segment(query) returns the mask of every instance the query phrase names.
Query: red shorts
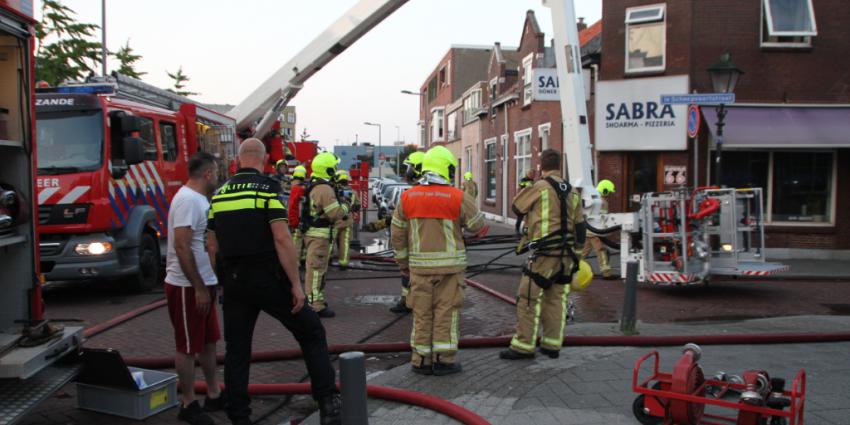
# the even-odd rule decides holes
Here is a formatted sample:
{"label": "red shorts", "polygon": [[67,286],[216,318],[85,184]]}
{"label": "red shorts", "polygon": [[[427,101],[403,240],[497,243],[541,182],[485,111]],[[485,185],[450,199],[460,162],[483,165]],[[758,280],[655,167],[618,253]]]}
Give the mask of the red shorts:
{"label": "red shorts", "polygon": [[183,287],[165,283],[165,289],[169,314],[174,331],[177,352],[188,354],[196,354],[201,352],[206,344],[214,344],[221,338],[216,306],[216,289],[213,285],[206,288],[210,291],[211,301],[211,307],[207,315],[201,315],[195,307],[195,292],[193,287]]}

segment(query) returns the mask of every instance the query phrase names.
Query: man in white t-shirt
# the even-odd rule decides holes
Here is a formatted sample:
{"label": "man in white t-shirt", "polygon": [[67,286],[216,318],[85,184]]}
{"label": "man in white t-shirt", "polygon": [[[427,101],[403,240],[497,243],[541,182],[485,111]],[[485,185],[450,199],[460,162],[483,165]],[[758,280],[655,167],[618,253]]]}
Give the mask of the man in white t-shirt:
{"label": "man in white t-shirt", "polygon": [[[216,372],[216,342],[222,337],[215,306],[217,278],[213,266],[215,252],[205,250],[205,236],[209,206],[208,198],[213,194],[217,180],[217,168],[214,156],[200,151],[191,157],[188,164],[189,179],[173,198],[168,215],[167,273],[165,279],[165,288],[169,313],[175,334],[176,350],[175,366],[180,380],[182,399],[178,419],[194,425],[209,425],[215,423],[204,411],[223,410],[226,400],[220,392]],[[195,358],[200,362],[206,381],[208,390],[203,409],[195,399],[194,384]]]}

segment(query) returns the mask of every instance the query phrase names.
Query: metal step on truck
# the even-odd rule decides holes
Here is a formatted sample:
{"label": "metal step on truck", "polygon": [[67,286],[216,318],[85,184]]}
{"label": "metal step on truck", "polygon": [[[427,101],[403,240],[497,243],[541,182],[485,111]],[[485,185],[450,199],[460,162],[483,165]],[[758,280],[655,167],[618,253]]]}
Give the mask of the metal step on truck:
{"label": "metal step on truck", "polygon": [[234,159],[238,148],[234,120],[189,99],[113,72],[112,76],[91,79],[86,83],[36,89],[36,142],[41,153],[38,163],[36,184],[40,241],[40,269],[48,281],[95,279],[111,279],[143,291],[161,284],[169,205],[172,198],[188,178],[189,156],[202,149],[220,158],[220,177],[225,180],[228,175],[228,164]]}

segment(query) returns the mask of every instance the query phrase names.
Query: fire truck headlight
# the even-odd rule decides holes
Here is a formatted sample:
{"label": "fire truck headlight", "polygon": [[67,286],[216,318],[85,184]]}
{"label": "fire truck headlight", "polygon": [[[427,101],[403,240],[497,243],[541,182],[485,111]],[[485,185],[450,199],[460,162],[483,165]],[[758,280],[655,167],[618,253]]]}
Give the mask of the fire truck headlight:
{"label": "fire truck headlight", "polygon": [[111,252],[113,247],[111,243],[107,242],[95,242],[93,243],[81,244],[77,244],[75,248],[75,252],[80,255],[94,255],[92,256],[102,255]]}

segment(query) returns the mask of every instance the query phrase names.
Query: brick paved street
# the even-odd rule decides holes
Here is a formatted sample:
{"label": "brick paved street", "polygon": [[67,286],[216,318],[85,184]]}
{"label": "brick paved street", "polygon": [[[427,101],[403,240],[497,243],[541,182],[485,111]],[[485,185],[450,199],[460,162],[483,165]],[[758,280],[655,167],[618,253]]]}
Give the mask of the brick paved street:
{"label": "brick paved street", "polygon": [[[577,417],[578,413],[602,408],[594,418],[612,423],[633,423],[628,414],[632,398],[627,386],[614,388],[591,380],[581,384],[569,379],[577,370],[595,370],[597,363],[616,364],[623,371],[643,350],[635,349],[581,347],[556,362],[537,360],[533,365],[514,371],[495,359],[495,350],[464,351],[462,355],[466,372],[460,377],[442,381],[453,384],[449,397],[502,424],[534,419],[546,424],[541,405],[569,410],[557,413],[559,419]],[[707,323],[728,326],[727,332],[736,332],[735,323],[741,319],[805,314],[846,315],[850,289],[848,282],[819,280],[761,281],[729,281],[716,281],[706,288],[655,288],[640,284],[638,295],[639,330],[644,334],[671,334]],[[333,268],[328,280],[327,297],[339,317],[324,320],[330,344],[358,342],[398,318],[387,310],[400,292],[394,266],[370,262],[355,263],[347,272]],[[89,326],[164,297],[161,290],[138,295],[107,282],[53,285],[45,294],[49,318],[80,318]],[[171,326],[164,309],[158,309],[90,339],[85,346],[115,348],[126,356],[159,357],[173,355]],[[567,329],[568,334],[612,335],[622,306],[622,282],[596,280],[586,292],[572,294],[577,307],[576,322]],[[461,337],[509,335],[514,325],[514,307],[480,291],[468,287],[461,322]],[[127,424],[136,422],[76,409],[75,388],[69,384],[21,423],[31,425],[108,423]],[[415,388],[440,396],[444,389],[407,375],[405,364],[408,353],[366,356],[369,373],[388,371],[374,381]],[[277,408],[284,397],[255,397],[254,418],[275,411],[263,423],[284,423],[310,413],[314,407],[308,397],[297,397],[283,408]],[[306,373],[301,360],[252,364],[252,383],[294,383]],[[258,323],[254,341],[255,352],[294,348],[294,340],[282,326],[263,314]],[[439,423],[444,420],[418,409],[374,403],[375,423],[406,423],[415,416],[423,423]],[[510,296],[514,294],[520,273],[514,269],[480,274],[474,279]],[[407,342],[412,319],[407,315],[367,341],[372,342]],[[483,264],[511,248],[510,244],[490,244],[471,248],[469,264]],[[498,379],[525,376],[547,376],[545,383],[531,382],[518,387]],[[177,424],[174,409],[143,421],[147,424]],[[370,251],[383,250],[382,235],[366,234],[360,236]],[[539,388],[552,386],[562,382],[561,394],[580,394],[573,397],[556,398]],[[750,322],[749,329],[774,331],[773,320]],[[522,258],[510,254],[496,261],[500,264],[521,264]],[[784,322],[786,329],[798,323],[798,331],[811,331],[811,322]],[[512,228],[491,223],[491,234],[509,234]],[[664,352],[670,362],[678,348]],[[486,380],[469,379],[480,374],[488,375]],[[227,422],[222,414],[215,415],[221,424]],[[706,355],[706,362],[723,359]],[[823,316],[823,320],[843,318],[838,316]],[[718,368],[735,369],[716,362]],[[379,271],[355,270],[358,266]],[[549,368],[560,371],[553,376]]]}

